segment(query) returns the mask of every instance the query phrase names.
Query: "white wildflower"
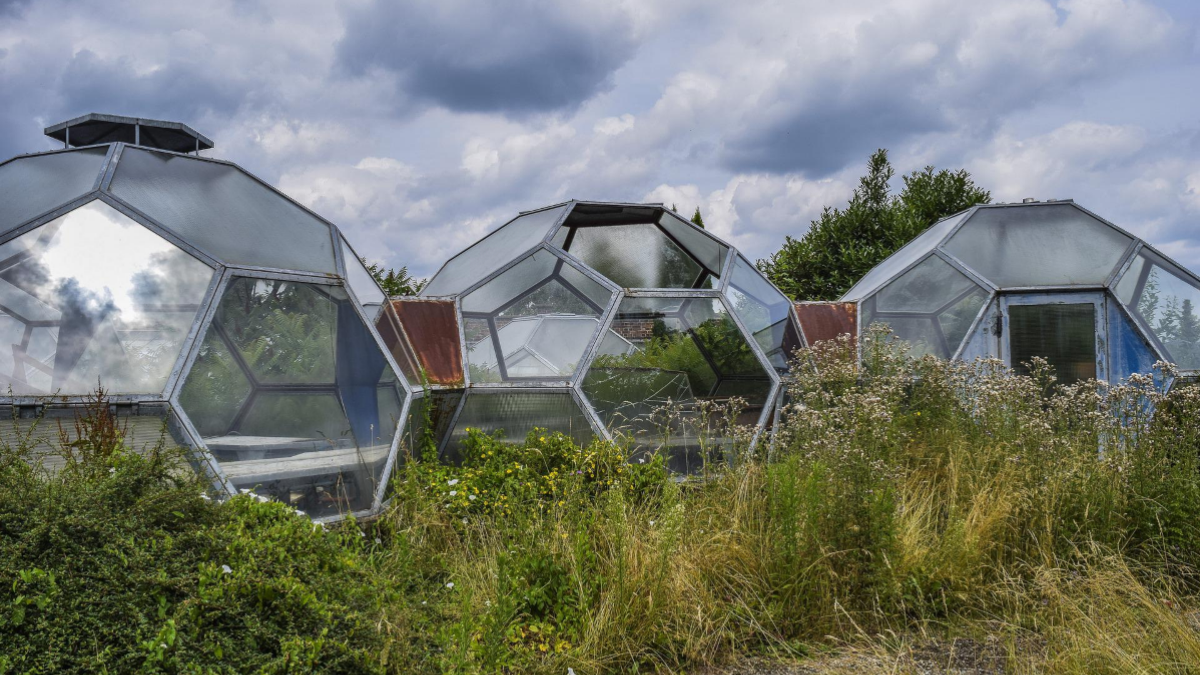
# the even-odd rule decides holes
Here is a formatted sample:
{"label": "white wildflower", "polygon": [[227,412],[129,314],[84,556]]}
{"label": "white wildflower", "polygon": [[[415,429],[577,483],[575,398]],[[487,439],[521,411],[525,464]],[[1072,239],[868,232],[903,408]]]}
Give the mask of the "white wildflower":
{"label": "white wildflower", "polygon": [[473,495],[468,495],[468,499],[471,501],[475,501],[477,498],[477,496],[472,494]]}
{"label": "white wildflower", "polygon": [[455,585],[454,582],[447,582],[446,584],[446,588],[451,589],[453,589]]}
{"label": "white wildflower", "polygon": [[225,564],[224,563],[221,567],[221,568],[224,574],[230,574],[232,573],[232,569],[229,565]]}
{"label": "white wildflower", "polygon": [[458,484],[459,483],[459,479],[452,479],[448,481],[448,485],[450,486],[454,486]]}

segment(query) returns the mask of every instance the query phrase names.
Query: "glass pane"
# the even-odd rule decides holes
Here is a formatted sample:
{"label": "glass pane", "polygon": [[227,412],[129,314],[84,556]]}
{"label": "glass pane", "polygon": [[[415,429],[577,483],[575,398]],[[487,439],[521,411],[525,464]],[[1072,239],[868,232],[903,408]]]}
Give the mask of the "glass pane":
{"label": "glass pane", "polygon": [[501,267],[516,256],[524,253],[541,242],[566,209],[565,205],[520,216],[501,227],[453,258],[431,279],[421,292],[421,297],[446,296],[460,293]]}
{"label": "glass pane", "polygon": [[[344,239],[340,238],[341,245],[347,271],[347,282],[357,298],[363,306],[373,305],[377,307],[385,301],[386,296],[361,260]],[[369,310],[367,315],[372,315]]]}
{"label": "glass pane", "polygon": [[612,292],[601,284],[594,281],[575,268],[573,264],[565,262],[558,271],[564,282],[584,294],[594,304],[602,309],[606,308],[612,296]]}
{"label": "glass pane", "polygon": [[534,392],[526,390],[500,393],[486,393],[472,392],[467,398],[446,448],[446,460],[457,461],[461,458],[460,449],[469,428],[478,429],[488,434],[503,432],[503,437],[513,442],[523,442],[528,432],[536,427],[568,435],[578,444],[587,445],[593,437],[593,430],[569,393],[561,392]]}
{"label": "glass pane", "polygon": [[728,248],[708,235],[698,227],[691,223],[682,220],[668,212],[664,211],[659,223],[665,231],[689,253],[712,273],[719,277],[723,272],[722,267]]}
{"label": "glass pane", "polygon": [[[464,297],[462,305],[468,328],[469,362],[481,378],[472,382],[490,382],[528,378],[570,378],[583,357],[587,346],[598,329],[600,309],[608,303],[612,294],[598,283],[579,273],[569,278],[561,272],[572,269],[547,251],[539,251]],[[502,364],[496,353],[496,340],[500,345]],[[593,298],[599,298],[603,304],[594,303]]]}
{"label": "glass pane", "polygon": [[729,285],[725,295],[737,316],[750,331],[770,361],[777,369],[786,370],[788,357],[801,345],[801,339],[791,316],[791,303],[781,292],[760,275],[750,263],[739,254],[735,259]]}
{"label": "glass pane", "polygon": [[1131,238],[1069,204],[1040,204],[1029,206],[994,207],[981,208],[946,242],[944,249],[999,287],[1019,287],[1088,284],[1104,284],[1132,242]]}
{"label": "glass pane", "polygon": [[976,287],[959,300],[939,313],[937,319],[951,355],[957,350],[964,340],[971,325],[988,298],[988,293]]}
{"label": "glass pane", "polygon": [[712,288],[712,278],[699,284],[702,267],[652,223],[637,224],[576,228],[566,250],[580,259],[587,265],[619,286],[626,288]]}
{"label": "glass pane", "polygon": [[858,300],[866,297],[877,290],[906,268],[933,250],[967,214],[963,213],[941,220],[933,225],[871,270],[850,289],[841,299],[845,300]]}
{"label": "glass pane", "polygon": [[[599,354],[583,380],[583,390],[605,424],[631,436],[639,449],[666,451],[673,470],[694,471],[701,466],[705,451],[716,452],[730,441],[719,434],[718,424],[702,415],[697,400],[721,401],[734,394],[748,401],[745,418],[755,420],[770,391],[773,382],[718,299],[632,298],[622,301],[610,330],[632,346],[632,350],[613,348]],[[670,399],[672,411],[661,410]]]}
{"label": "glass pane", "polygon": [[1114,306],[1110,305],[1106,314],[1108,321],[1108,333],[1107,338],[1110,357],[1109,362],[1110,380],[1114,383],[1120,383],[1135,373],[1153,373],[1153,366],[1159,359],[1155,352],[1129,320],[1123,311]]}
{"label": "glass pane", "polygon": [[316,516],[332,516],[371,508],[395,436],[405,392],[369,328],[361,320],[342,287],[240,277],[228,284],[206,333],[199,358],[186,376],[181,395],[182,407],[234,485],[270,496]]}
{"label": "glass pane", "polygon": [[981,288],[967,277],[937,256],[930,256],[920,263],[884,287],[875,297],[878,312],[928,313],[936,312],[969,291]]}
{"label": "glass pane", "polygon": [[5,244],[7,254],[0,263],[0,315],[7,319],[0,351],[12,355],[11,366],[0,372],[0,387],[10,387],[16,395],[60,394],[79,395],[94,391],[98,383],[111,393],[161,393],[206,293],[214,270],[100,201],[93,201]]}
{"label": "glass pane", "polygon": [[447,433],[451,422],[463,395],[462,390],[443,390],[428,392],[413,402],[402,439],[403,448],[413,453],[422,453],[428,449],[436,453]]}
{"label": "glass pane", "polygon": [[1042,357],[1048,361],[1060,383],[1069,384],[1096,377],[1095,307],[1092,303],[1076,304],[1014,305],[1009,307],[1009,342],[1011,354],[1011,365],[1016,373],[1028,375],[1030,371],[1028,364],[1033,357]]}
{"label": "glass pane", "polygon": [[[1200,319],[1197,315],[1197,306],[1200,302],[1200,285],[1170,263],[1156,256],[1148,257],[1143,253],[1122,279],[1118,287],[1118,294],[1124,302],[1127,292],[1137,300],[1129,304],[1131,311],[1136,311],[1167,351],[1171,361],[1184,370],[1200,369]],[[1139,273],[1133,282],[1135,267]]]}
{"label": "glass pane", "polygon": [[[59,408],[51,407],[44,410],[40,418],[8,418],[0,420],[0,443],[12,448],[22,447],[28,450],[28,462],[55,473],[67,464],[62,452],[64,439],[68,443],[79,440],[79,428],[75,423],[86,411],[76,408]],[[161,444],[162,450],[170,456],[190,456],[188,443],[166,404],[150,404],[142,403],[138,415],[117,414],[117,425],[122,429],[124,446],[140,455],[147,456]]]}
{"label": "glass pane", "polygon": [[91,191],[98,177],[107,149],[97,148],[17,158],[0,167],[0,233],[7,232],[36,217],[44,214]]}
{"label": "glass pane", "polygon": [[946,358],[951,357],[951,350],[941,332],[940,327],[933,315],[915,314],[883,314],[876,312],[874,298],[869,298],[862,305],[862,325],[865,329],[876,323],[887,325],[895,336],[904,341],[908,356],[916,357],[930,355]]}
{"label": "glass pane", "polygon": [[296,204],[263,185],[238,168],[227,164],[127,147],[123,152],[110,187],[113,193],[202,250],[226,263],[336,274],[330,228]]}

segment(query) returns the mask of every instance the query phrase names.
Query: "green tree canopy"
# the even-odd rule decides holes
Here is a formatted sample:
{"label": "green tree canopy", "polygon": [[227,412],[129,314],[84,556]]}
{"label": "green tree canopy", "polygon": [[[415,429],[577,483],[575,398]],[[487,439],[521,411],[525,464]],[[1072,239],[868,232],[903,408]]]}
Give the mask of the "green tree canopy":
{"label": "green tree canopy", "polygon": [[692,223],[704,230],[705,226],[699,207],[696,207],[695,212],[691,219]]}
{"label": "green tree canopy", "polygon": [[426,284],[427,279],[418,279],[410,276],[407,270],[407,266],[402,267],[398,270],[387,268],[375,263],[368,262],[365,258],[361,258],[363,263],[382,289],[389,297],[398,296],[416,296]]}
{"label": "green tree canopy", "polygon": [[780,250],[766,259],[757,261],[759,269],[786,294],[796,300],[834,300],[842,295],[869,270],[940,219],[976,204],[990,202],[990,193],[976,186],[966,170],[936,170],[932,165],[903,177],[904,188],[899,195],[891,195],[889,183],[895,173],[885,150],[881,148],[870,157],[867,172],[844,209],[825,207],[819,219],[813,221],[810,230],[798,239],[789,236]]}

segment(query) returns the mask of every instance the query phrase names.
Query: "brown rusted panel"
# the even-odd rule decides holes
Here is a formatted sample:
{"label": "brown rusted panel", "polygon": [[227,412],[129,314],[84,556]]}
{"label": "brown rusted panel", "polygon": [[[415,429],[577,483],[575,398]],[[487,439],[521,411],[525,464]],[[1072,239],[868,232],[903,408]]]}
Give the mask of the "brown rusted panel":
{"label": "brown rusted panel", "polygon": [[796,302],[795,308],[803,333],[809,345],[820,341],[833,339],[843,334],[855,335],[856,329],[857,302]]}
{"label": "brown rusted panel", "polygon": [[407,337],[412,350],[430,385],[441,386],[463,386],[465,382],[454,302],[449,300],[432,300],[412,298],[392,299],[391,305],[402,330]]}

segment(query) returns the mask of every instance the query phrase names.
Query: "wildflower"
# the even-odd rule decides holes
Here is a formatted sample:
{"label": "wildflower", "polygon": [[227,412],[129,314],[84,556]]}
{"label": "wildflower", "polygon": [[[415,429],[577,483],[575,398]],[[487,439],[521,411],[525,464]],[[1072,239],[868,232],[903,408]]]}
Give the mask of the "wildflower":
{"label": "wildflower", "polygon": [[453,490],[449,492],[449,496],[453,497],[457,495],[458,494],[457,491]]}
{"label": "wildflower", "polygon": [[207,501],[212,501],[212,498],[206,493],[201,493],[200,496],[201,499]]}
{"label": "wildflower", "polygon": [[459,479],[452,479],[448,481],[448,485],[450,486],[454,486],[458,484],[459,483]]}
{"label": "wildflower", "polygon": [[453,589],[455,585],[454,582],[447,582],[446,584],[446,588],[451,589]]}
{"label": "wildflower", "polygon": [[467,496],[470,501],[475,501],[477,498],[477,496],[473,494]]}
{"label": "wildflower", "polygon": [[109,470],[110,475],[112,475],[116,473],[116,469],[115,467],[111,467]]}
{"label": "wildflower", "polygon": [[231,574],[232,570],[230,566],[226,564],[222,564],[221,568],[224,574]]}
{"label": "wildflower", "polygon": [[374,540],[375,544],[380,545],[378,544],[382,544],[382,541],[380,537],[376,537]]}
{"label": "wildflower", "polygon": [[654,526],[655,525],[655,521],[652,520],[648,522],[650,526]]}
{"label": "wildflower", "polygon": [[364,538],[366,537],[365,533],[360,530],[356,532],[359,534],[360,538]]}

